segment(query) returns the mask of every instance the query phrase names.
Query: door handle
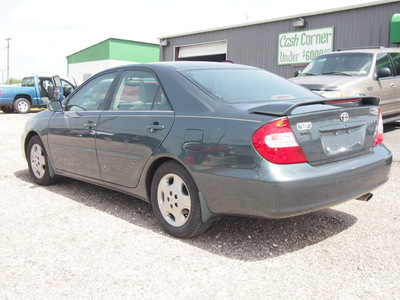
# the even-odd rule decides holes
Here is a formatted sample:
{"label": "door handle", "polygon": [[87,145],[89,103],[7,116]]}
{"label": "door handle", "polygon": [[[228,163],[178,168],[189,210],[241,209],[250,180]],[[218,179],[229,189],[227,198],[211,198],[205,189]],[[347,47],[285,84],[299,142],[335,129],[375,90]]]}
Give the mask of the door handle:
{"label": "door handle", "polygon": [[92,122],[93,121],[89,121],[89,122],[84,124],[84,128],[85,127],[90,129],[96,127],[97,124]]}
{"label": "door handle", "polygon": [[391,83],[390,85],[393,89],[394,87],[395,89],[396,85],[395,83]]}
{"label": "door handle", "polygon": [[157,122],[152,123],[154,124],[148,125],[147,126],[147,130],[148,128],[151,132],[160,131],[158,130],[162,130],[166,127],[163,125],[161,125]]}

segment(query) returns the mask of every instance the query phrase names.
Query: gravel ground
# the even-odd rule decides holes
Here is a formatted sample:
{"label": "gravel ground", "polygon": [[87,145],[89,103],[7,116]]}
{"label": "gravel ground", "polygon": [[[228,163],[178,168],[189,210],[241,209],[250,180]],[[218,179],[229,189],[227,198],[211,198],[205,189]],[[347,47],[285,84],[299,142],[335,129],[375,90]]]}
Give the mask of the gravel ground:
{"label": "gravel ground", "polygon": [[[202,237],[186,240],[175,239],[163,233],[158,226],[149,204],[122,194],[66,178],[56,186],[40,187],[33,183],[22,155],[20,137],[28,115],[0,114],[3,129],[0,136],[0,151],[3,155],[0,177],[0,299],[41,299],[82,298],[107,299],[117,298],[154,299],[263,299],[270,297],[281,299],[400,299],[400,201],[399,192],[400,154],[396,154],[389,182],[374,192],[374,197],[370,202],[353,201],[328,209],[295,218],[279,220],[227,217],[217,221]],[[400,123],[386,126],[385,141],[389,148],[400,149]]]}

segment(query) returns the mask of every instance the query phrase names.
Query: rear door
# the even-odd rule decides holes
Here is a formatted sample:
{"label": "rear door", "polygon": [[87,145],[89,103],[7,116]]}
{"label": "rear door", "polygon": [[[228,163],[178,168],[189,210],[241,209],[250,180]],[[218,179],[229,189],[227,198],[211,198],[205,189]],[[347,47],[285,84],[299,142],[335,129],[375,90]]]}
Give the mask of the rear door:
{"label": "rear door", "polygon": [[128,69],[122,75],[111,102],[109,110],[104,111],[98,120],[96,136],[97,154],[103,180],[109,182],[128,187],[136,187],[145,163],[166,137],[173,124],[174,118],[174,113],[155,74],[148,70],[142,69]]}
{"label": "rear door", "polygon": [[54,167],[59,172],[66,172],[78,175],[97,179],[101,179],[99,167],[97,160],[95,145],[96,127],[105,102],[109,94],[112,83],[117,74],[116,72],[111,72],[95,77],[79,89],[68,101],[63,112],[56,112],[50,120],[48,138],[50,153]]}

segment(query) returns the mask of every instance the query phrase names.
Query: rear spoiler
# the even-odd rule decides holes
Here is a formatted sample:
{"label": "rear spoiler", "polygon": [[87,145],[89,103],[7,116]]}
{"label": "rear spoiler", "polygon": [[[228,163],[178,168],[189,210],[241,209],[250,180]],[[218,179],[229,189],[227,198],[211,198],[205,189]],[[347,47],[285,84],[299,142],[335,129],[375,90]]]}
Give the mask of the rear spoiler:
{"label": "rear spoiler", "polygon": [[286,116],[291,115],[292,111],[298,107],[302,106],[318,104],[329,104],[352,103],[358,103],[359,106],[364,105],[373,105],[378,106],[380,103],[380,97],[364,97],[360,97],[336,98],[332,99],[326,98],[310,100],[281,101],[274,101],[264,105],[248,109],[248,112],[266,114],[278,116]]}

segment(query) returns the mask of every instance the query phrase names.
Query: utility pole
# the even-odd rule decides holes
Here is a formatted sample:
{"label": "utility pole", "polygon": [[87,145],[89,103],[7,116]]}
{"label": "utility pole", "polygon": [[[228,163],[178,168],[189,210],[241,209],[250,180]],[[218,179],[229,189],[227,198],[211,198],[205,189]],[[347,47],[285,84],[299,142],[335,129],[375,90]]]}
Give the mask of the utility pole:
{"label": "utility pole", "polygon": [[9,37],[5,39],[7,42],[7,48],[6,46],[7,50],[7,84],[11,83],[10,82],[9,73],[9,50],[10,46],[9,45],[9,41],[12,39]]}

